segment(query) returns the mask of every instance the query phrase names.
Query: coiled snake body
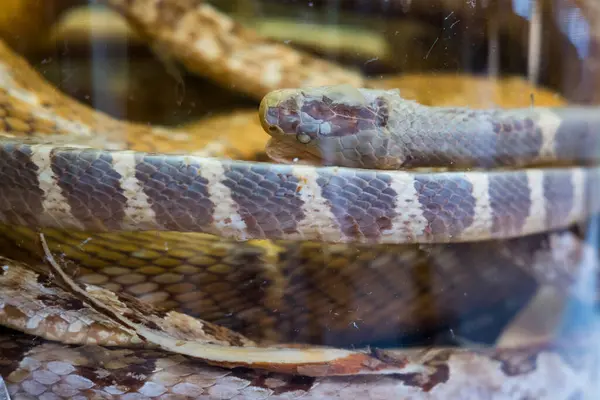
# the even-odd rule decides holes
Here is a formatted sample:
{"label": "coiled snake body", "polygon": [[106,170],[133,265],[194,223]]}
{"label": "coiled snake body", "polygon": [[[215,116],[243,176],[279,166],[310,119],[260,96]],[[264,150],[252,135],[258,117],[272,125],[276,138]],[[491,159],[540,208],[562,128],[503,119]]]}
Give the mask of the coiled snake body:
{"label": "coiled snake body", "polygon": [[70,229],[94,232],[150,230],[207,233],[238,240],[265,239],[312,240],[332,242],[419,243],[445,243],[508,238],[564,228],[599,210],[593,195],[600,171],[598,167],[538,168],[498,171],[470,171],[434,173],[379,171],[372,168],[397,168],[403,166],[437,166],[449,162],[469,167],[485,165],[525,165],[542,162],[594,161],[598,153],[600,119],[594,109],[483,111],[418,107],[392,91],[354,90],[344,86],[277,92],[267,95],[261,107],[263,125],[287,146],[294,142],[310,140],[309,149],[317,149],[324,158],[348,167],[322,167],[231,161],[190,156],[113,151],[3,140],[1,150],[2,169],[0,213],[1,221],[16,225]]}
{"label": "coiled snake body", "polygon": [[[422,243],[428,245],[452,243],[456,248],[431,247],[431,252],[459,258],[518,250],[525,259],[513,261],[543,282],[559,286],[575,282],[574,263],[581,258],[581,244],[573,245],[564,229],[598,211],[600,201],[593,195],[598,183],[597,150],[600,120],[593,109],[475,110],[425,107],[402,99],[397,92],[339,86],[281,90],[267,94],[260,106],[261,123],[273,138],[267,151],[273,159],[299,158],[288,164],[243,162],[202,157],[126,150],[116,131],[124,126],[103,116],[98,117],[111,131],[88,132],[86,119],[61,117],[61,105],[84,116],[79,105],[49,101],[44,84],[20,80],[16,66],[22,61],[6,59],[2,111],[8,135],[0,140],[0,220],[9,226],[90,232],[137,231],[197,232],[234,240],[276,239],[293,242],[345,243],[349,246]],[[474,367],[495,391],[519,398],[540,393],[539,383],[548,377],[544,368],[555,368],[571,378],[588,365],[591,355],[576,352],[578,362],[570,362],[573,350],[547,344],[507,350],[355,351],[297,345],[286,347],[260,345],[227,329],[172,312],[157,311],[123,295],[71,280],[53,260],[51,273],[3,258],[3,310],[0,317],[4,325],[64,343],[128,346],[129,350],[60,346],[50,343],[27,346],[22,338],[11,345],[6,338],[0,344],[3,361],[0,371],[16,393],[115,397],[177,395],[184,397],[273,398],[300,395],[310,398],[359,396],[441,398],[469,390],[468,371]],[[584,375],[561,389],[566,397],[588,390]],[[449,162],[468,171],[428,172],[401,168],[448,166]],[[137,2],[112,2],[135,18]],[[563,242],[575,258],[551,256]],[[227,369],[232,367],[257,368],[268,372]],[[150,136],[161,131],[136,127]],[[185,357],[195,357],[216,367],[210,367]],[[23,361],[6,363],[12,353]],[[307,165],[317,159],[328,167]],[[442,269],[454,264],[437,259]],[[301,379],[275,373],[301,374]],[[27,87],[41,94],[33,98]],[[20,129],[31,137],[17,137]]]}

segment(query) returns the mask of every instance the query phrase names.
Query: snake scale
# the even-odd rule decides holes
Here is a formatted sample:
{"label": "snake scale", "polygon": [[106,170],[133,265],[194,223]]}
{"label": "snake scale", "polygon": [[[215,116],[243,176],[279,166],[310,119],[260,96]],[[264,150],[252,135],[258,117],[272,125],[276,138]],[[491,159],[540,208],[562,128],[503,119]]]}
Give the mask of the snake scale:
{"label": "snake scale", "polygon": [[[267,150],[271,158],[292,163],[256,163],[207,158],[203,152],[180,155],[154,152],[151,144],[168,136],[169,130],[119,122],[60,96],[4,45],[2,49],[0,106],[4,132],[0,144],[0,215],[11,236],[33,238],[23,229],[40,228],[55,246],[43,252],[48,265],[2,258],[0,322],[20,332],[4,331],[0,340],[0,371],[16,398],[315,398],[468,398],[482,392],[502,398],[584,398],[595,391],[588,375],[596,357],[585,346],[595,342],[592,333],[551,344],[543,340],[527,345],[480,349],[440,348],[348,350],[310,345],[306,336],[293,344],[259,343],[211,321],[205,302],[197,319],[172,311],[158,310],[125,293],[96,286],[93,278],[73,280],[51,256],[66,245],[88,235],[106,246],[99,258],[134,231],[189,233],[190,243],[208,234],[222,238],[222,262],[206,261],[218,278],[201,280],[218,304],[251,296],[231,295],[233,268],[258,262],[269,265],[270,247],[250,258],[255,240],[274,239],[276,265],[282,254],[324,252],[330,255],[314,278],[331,299],[305,303],[300,266],[290,261],[281,272],[273,268],[234,278],[250,285],[247,292],[259,297],[262,281],[269,281],[276,290],[266,293],[251,318],[237,312],[230,316],[245,330],[257,320],[271,320],[270,331],[282,330],[291,321],[278,321],[275,310],[303,314],[298,305],[326,315],[345,293],[330,282],[342,282],[333,260],[350,258],[352,249],[370,249],[349,264],[360,272],[352,283],[368,279],[380,302],[347,318],[376,335],[388,335],[403,329],[418,331],[437,317],[431,308],[443,315],[461,313],[479,303],[482,310],[499,298],[530,292],[537,281],[568,292],[578,283],[587,246],[565,229],[599,210],[593,191],[598,179],[596,160],[599,121],[592,108],[496,110],[439,109],[404,101],[396,92],[353,88],[369,86],[359,75],[253,36],[201,1],[114,0],[107,2],[128,17],[139,31],[169,48],[188,69],[202,73],[221,83],[240,82],[239,89],[263,100],[259,111],[262,124],[273,138]],[[415,282],[433,279],[428,275],[405,281],[415,263],[435,266],[439,303],[430,306],[410,293]],[[396,169],[449,165],[458,170],[439,172]],[[465,282],[482,286],[467,299],[459,295]],[[184,149],[186,134],[170,139]],[[131,274],[115,282],[135,281]],[[276,92],[279,87],[304,88]],[[291,330],[309,321],[299,319]],[[194,37],[194,50],[185,42]],[[324,89],[321,84],[343,84]],[[345,344],[356,343],[350,335]]]}

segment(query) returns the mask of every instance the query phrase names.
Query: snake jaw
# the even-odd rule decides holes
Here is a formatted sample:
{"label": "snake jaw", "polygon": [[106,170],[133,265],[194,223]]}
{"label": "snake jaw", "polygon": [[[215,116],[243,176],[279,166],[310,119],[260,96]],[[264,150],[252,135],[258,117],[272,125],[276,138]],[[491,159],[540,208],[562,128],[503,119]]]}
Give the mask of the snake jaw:
{"label": "snake jaw", "polygon": [[317,166],[322,165],[322,159],[308,151],[303,151],[302,148],[286,141],[271,138],[268,142],[265,148],[265,152],[270,159],[275,162],[285,164],[312,165]]}

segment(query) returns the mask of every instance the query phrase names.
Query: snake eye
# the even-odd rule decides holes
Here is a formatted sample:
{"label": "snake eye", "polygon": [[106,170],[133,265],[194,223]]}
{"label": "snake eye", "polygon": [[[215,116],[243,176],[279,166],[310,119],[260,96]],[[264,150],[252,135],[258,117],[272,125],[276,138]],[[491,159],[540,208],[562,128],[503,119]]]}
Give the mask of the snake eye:
{"label": "snake eye", "polygon": [[297,141],[303,144],[307,144],[311,141],[311,137],[307,134],[303,133],[300,133],[296,135]]}

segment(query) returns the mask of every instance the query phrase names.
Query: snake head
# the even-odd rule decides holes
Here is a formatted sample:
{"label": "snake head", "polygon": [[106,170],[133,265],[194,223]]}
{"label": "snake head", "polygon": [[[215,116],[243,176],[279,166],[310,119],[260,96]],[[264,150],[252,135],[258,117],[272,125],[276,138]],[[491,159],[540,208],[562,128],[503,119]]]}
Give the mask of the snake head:
{"label": "snake head", "polygon": [[277,162],[296,162],[323,165],[336,165],[352,167],[377,168],[386,168],[382,163],[388,153],[389,135],[388,125],[389,113],[389,94],[398,92],[355,88],[349,85],[339,85],[298,89],[282,89],[268,93],[262,100],[259,111],[260,119],[264,130],[272,136],[267,148],[267,154]]}

